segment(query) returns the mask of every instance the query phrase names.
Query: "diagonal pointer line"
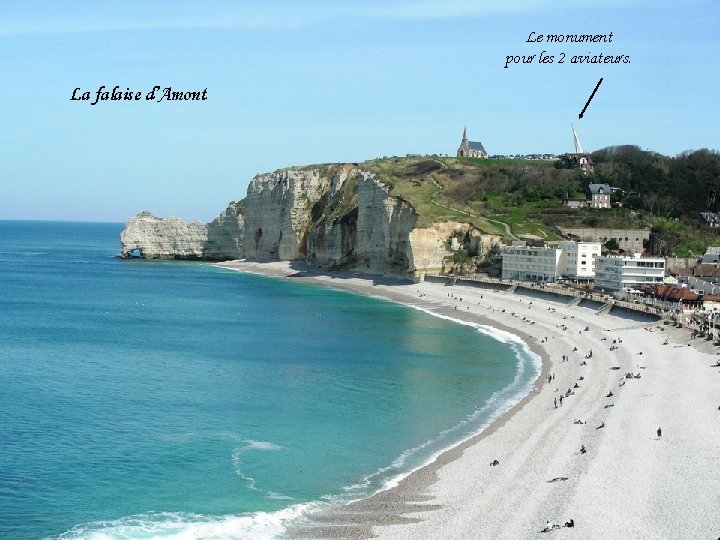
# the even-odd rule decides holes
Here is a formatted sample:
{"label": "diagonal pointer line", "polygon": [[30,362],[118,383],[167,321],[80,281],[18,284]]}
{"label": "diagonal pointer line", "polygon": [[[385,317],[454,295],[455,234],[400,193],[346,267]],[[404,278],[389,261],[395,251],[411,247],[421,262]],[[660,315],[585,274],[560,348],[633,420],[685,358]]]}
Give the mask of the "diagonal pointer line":
{"label": "diagonal pointer line", "polygon": [[603,78],[600,78],[592,93],[586,103],[584,107],[579,115],[579,118],[582,119],[585,112],[587,108],[603,80]]}

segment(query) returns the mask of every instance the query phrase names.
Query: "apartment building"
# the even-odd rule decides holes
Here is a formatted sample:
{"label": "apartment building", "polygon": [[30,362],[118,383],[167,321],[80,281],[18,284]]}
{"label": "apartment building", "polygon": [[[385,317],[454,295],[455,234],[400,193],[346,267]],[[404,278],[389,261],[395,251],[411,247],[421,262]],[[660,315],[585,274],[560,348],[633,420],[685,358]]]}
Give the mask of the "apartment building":
{"label": "apartment building", "polygon": [[502,278],[526,281],[546,281],[554,282],[559,276],[559,263],[562,249],[546,247],[533,247],[507,246],[503,248]]}
{"label": "apartment building", "polygon": [[665,275],[665,260],[661,258],[641,258],[638,253],[631,257],[615,256],[598,256],[595,260],[595,289],[612,290],[619,290],[637,285],[655,285],[663,283]]}
{"label": "apartment building", "polygon": [[560,267],[562,276],[567,278],[585,280],[591,280],[595,275],[595,258],[601,255],[601,243],[564,241],[559,243],[558,247],[562,250],[560,261]]}

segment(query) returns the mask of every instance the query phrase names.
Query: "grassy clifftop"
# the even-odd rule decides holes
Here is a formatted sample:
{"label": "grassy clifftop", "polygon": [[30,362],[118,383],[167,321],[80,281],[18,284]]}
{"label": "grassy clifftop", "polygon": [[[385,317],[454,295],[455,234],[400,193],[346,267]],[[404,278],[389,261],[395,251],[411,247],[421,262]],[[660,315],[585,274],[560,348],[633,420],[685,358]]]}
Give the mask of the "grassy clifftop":
{"label": "grassy clifftop", "polygon": [[[351,165],[369,171],[391,188],[391,194],[406,200],[414,206],[419,215],[418,226],[425,227],[436,221],[453,220],[472,223],[484,232],[514,238],[559,239],[557,227],[637,228],[651,229],[660,239],[664,255],[690,256],[699,254],[707,245],[720,245],[720,237],[713,231],[697,229],[697,218],[700,211],[720,211],[720,157],[717,152],[708,150],[689,151],[673,158],[642,150],[634,146],[607,147],[592,154],[595,165],[595,174],[584,176],[579,170],[563,168],[560,163],[536,160],[454,158],[433,156],[377,159]],[[601,210],[567,208],[562,206],[563,197],[584,198],[587,185],[592,182],[608,184],[620,190],[613,193],[613,203],[621,203],[621,207]],[[341,165],[326,165],[312,166],[329,173]]]}
{"label": "grassy clifftop", "polygon": [[512,199],[511,189],[526,185],[532,185],[540,179],[557,176],[570,177],[573,182],[569,186],[564,180],[561,188],[556,189],[548,204],[557,207],[568,188],[573,194],[580,188],[573,174],[555,169],[552,162],[532,160],[505,160],[437,157],[425,158],[386,158],[373,160],[360,164],[362,168],[374,173],[382,181],[391,187],[391,194],[402,198],[414,205],[420,216],[418,226],[426,226],[435,221],[454,220],[472,223],[484,232],[509,236],[509,229],[514,234],[527,235],[550,239],[557,238],[552,228],[527,217],[527,210],[534,208],[536,204],[520,205]]}

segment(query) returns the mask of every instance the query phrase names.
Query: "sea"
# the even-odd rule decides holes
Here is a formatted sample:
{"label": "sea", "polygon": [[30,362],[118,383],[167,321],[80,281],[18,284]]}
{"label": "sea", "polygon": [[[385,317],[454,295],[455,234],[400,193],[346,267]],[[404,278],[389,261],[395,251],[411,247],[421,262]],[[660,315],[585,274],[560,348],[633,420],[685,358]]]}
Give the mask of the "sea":
{"label": "sea", "polygon": [[367,496],[391,486],[447,449],[477,433],[529,392],[540,362],[517,337],[496,330],[463,324],[403,305],[302,282],[231,271],[207,263],[118,259],[120,223],[0,221],[0,539],[245,539],[278,537],[312,510],[328,508]]}

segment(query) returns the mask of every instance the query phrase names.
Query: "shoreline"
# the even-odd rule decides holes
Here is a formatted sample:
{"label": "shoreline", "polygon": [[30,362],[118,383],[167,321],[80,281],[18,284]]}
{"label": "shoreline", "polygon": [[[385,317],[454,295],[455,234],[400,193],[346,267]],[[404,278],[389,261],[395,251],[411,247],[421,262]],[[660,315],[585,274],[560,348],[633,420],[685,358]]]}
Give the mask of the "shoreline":
{"label": "shoreline", "polygon": [[[529,294],[508,294],[481,287],[404,282],[399,279],[326,272],[301,263],[231,261],[217,266],[269,276],[291,278],[397,302],[441,316],[503,330],[519,337],[541,360],[541,372],[527,395],[493,420],[479,433],[440,454],[435,460],[402,478],[396,486],[338,508],[310,515],[308,525],[290,527],[289,537],[380,538],[528,537],[540,531],[547,519],[555,523],[574,518],[577,528],[552,531],[558,534],[578,534],[582,537],[644,537],[712,537],[720,532],[720,519],[709,496],[697,498],[694,494],[720,490],[720,480],[708,478],[714,459],[682,460],[695,474],[676,471],[677,449],[656,448],[660,440],[646,437],[661,423],[680,433],[691,454],[714,455],[711,441],[720,436],[719,422],[707,423],[708,410],[720,414],[710,403],[720,389],[720,377],[707,377],[708,360],[716,360],[710,343],[687,348],[687,332],[634,318],[633,314],[597,315],[595,310]],[[665,373],[681,352],[693,362],[692,373],[684,373],[679,384]],[[663,392],[683,398],[689,394],[701,402],[673,409],[672,402],[662,398]],[[618,376],[647,369],[642,380],[618,380]],[[552,407],[563,388],[572,391],[561,408]],[[644,500],[643,511],[627,514],[637,500]],[[656,485],[671,472],[677,483]],[[682,428],[689,415],[696,433]],[[615,350],[607,351],[612,337],[621,341]],[[588,348],[595,351],[591,360],[581,361]],[[651,393],[643,395],[635,390],[645,384]],[[588,444],[588,452],[578,459],[580,446]],[[577,417],[583,417],[588,425],[572,425]],[[659,472],[648,471],[647,462],[659,466]],[[647,407],[647,419],[633,413]],[[646,485],[657,487],[657,493],[647,493]],[[500,467],[488,466],[494,458],[500,460]],[[557,380],[547,383],[549,373],[555,373]],[[664,347],[661,338],[670,338],[672,343]],[[620,489],[631,483],[628,495]],[[613,496],[603,503],[597,496]],[[601,421],[605,429],[595,429]],[[610,400],[607,391],[616,392]],[[674,503],[667,509],[667,498]]]}
{"label": "shoreline", "polygon": [[[400,524],[408,522],[403,514],[434,509],[416,504],[424,498],[418,493],[425,490],[434,481],[437,471],[448,463],[459,458],[464,449],[478,442],[508,421],[517,411],[522,409],[541,388],[541,382],[550,373],[550,363],[530,334],[507,325],[499,323],[479,314],[453,310],[415,297],[378,287],[412,287],[418,284],[411,281],[381,276],[368,276],[339,272],[324,272],[303,263],[245,261],[230,261],[212,264],[218,267],[268,277],[287,279],[300,279],[304,282],[393,302],[449,320],[456,324],[470,324],[492,339],[498,338],[487,333],[481,328],[499,330],[509,335],[513,341],[538,359],[539,366],[527,392],[507,409],[492,417],[481,431],[443,450],[423,465],[402,476],[395,484],[367,497],[346,503],[340,507],[310,514],[310,519],[313,523],[308,526],[293,526],[289,533],[290,538],[323,537],[360,539],[374,537],[371,524]],[[362,516],[362,524],[357,523],[349,524],[358,515]]]}

